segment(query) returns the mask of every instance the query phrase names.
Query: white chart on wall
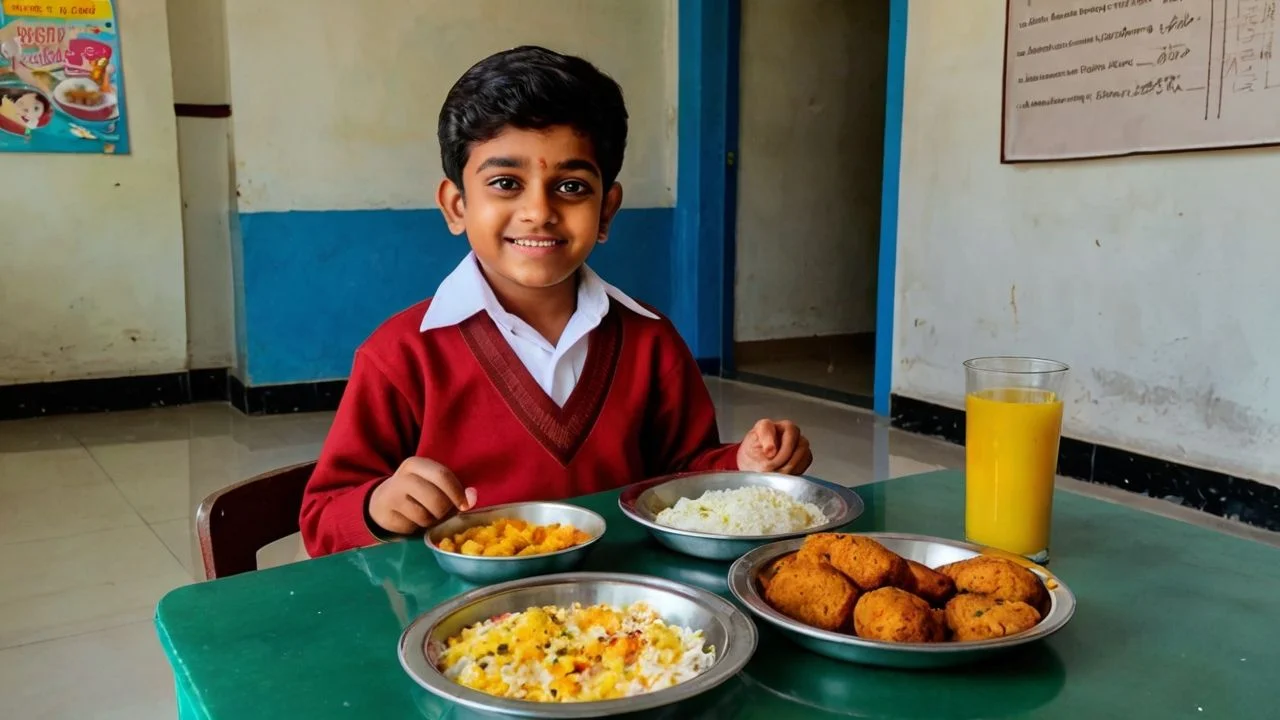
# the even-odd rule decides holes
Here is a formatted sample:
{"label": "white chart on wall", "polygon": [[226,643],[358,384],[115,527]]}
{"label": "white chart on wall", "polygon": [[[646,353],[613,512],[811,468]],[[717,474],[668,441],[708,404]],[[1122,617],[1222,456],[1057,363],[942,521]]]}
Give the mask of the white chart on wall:
{"label": "white chart on wall", "polygon": [[1008,0],[1002,158],[1006,162],[1070,159],[1184,150],[1280,144],[1280,61],[1273,56],[1280,40],[1279,0]]}

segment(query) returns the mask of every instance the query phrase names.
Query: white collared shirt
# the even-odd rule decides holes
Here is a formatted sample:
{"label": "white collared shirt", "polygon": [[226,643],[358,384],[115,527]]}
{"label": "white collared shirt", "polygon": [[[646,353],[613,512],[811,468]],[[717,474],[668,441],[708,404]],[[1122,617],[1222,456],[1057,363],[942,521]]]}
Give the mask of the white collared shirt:
{"label": "white collared shirt", "polygon": [[470,253],[440,285],[420,325],[422,332],[458,324],[481,311],[487,312],[522,363],[539,385],[557,405],[563,406],[570,396],[582,373],[587,358],[588,334],[600,324],[608,312],[611,298],[641,316],[655,320],[659,318],[621,291],[606,282],[585,265],[581,268],[578,286],[577,307],[555,346],[528,324],[503,308],[482,273],[474,253]]}

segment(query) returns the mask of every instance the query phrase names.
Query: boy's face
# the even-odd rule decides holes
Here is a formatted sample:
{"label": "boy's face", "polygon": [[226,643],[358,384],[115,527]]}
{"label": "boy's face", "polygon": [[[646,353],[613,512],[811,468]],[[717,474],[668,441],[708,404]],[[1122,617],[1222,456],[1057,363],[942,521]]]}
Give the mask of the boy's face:
{"label": "boy's face", "polygon": [[538,131],[508,128],[492,140],[474,145],[463,173],[463,191],[446,179],[440,186],[437,200],[453,233],[464,233],[495,289],[549,288],[572,280],[598,241],[604,241],[608,226],[621,204],[622,190],[618,184],[605,191],[590,140],[564,125]]}

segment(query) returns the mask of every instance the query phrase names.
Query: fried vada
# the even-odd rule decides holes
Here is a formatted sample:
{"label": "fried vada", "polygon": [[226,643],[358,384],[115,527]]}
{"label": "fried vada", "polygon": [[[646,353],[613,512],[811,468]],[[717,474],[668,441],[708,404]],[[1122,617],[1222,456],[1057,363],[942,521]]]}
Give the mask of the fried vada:
{"label": "fried vada", "polygon": [[956,586],[954,581],[949,577],[915,561],[907,560],[908,572],[905,582],[899,587],[928,601],[931,606],[941,608],[956,594]]}
{"label": "fried vada", "polygon": [[801,559],[826,562],[852,580],[863,593],[889,586],[900,586],[905,584],[910,574],[906,561],[872,538],[856,535],[823,533],[810,536],[798,553]]}
{"label": "fried vada", "polygon": [[794,563],[798,560],[797,554],[793,553],[774,560],[759,573],[758,578],[762,591],[766,593],[770,583],[775,575],[783,568]]}
{"label": "fried vada", "polygon": [[1023,602],[1035,608],[1043,608],[1047,599],[1047,592],[1037,576],[1029,570],[1003,558],[981,556],[936,568],[938,572],[951,578],[958,592],[987,595],[1010,602]]}
{"label": "fried vada", "polygon": [[826,563],[807,561],[802,558],[777,568],[766,585],[765,598],[769,604],[784,615],[810,626],[829,631],[838,631],[848,627],[850,616],[859,595],[858,590],[850,580]]}
{"label": "fried vada", "polygon": [[954,634],[954,639],[958,641],[974,641],[1005,637],[1028,630],[1040,622],[1042,616],[1034,607],[1022,601],[1008,601],[987,595],[965,593],[955,597],[948,602],[945,610],[946,624]]}
{"label": "fried vada", "polygon": [[918,643],[941,642],[945,640],[945,626],[925,600],[898,588],[884,587],[865,594],[857,603],[854,610],[854,628],[857,636],[866,639],[900,643]]}

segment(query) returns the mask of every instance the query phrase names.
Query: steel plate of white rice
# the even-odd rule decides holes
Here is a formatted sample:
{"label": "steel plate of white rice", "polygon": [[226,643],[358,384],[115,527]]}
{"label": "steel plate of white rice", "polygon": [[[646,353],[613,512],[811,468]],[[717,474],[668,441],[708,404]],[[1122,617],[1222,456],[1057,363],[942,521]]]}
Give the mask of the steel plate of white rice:
{"label": "steel plate of white rice", "polygon": [[682,498],[656,515],[655,522],[675,529],[719,535],[748,536],[772,535],[799,532],[825,523],[827,519],[822,510],[814,504],[801,502],[782,491],[770,487],[749,486],[735,489],[708,491],[696,499]]}

